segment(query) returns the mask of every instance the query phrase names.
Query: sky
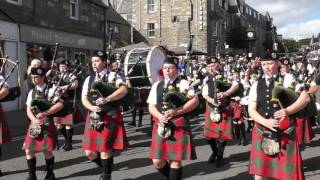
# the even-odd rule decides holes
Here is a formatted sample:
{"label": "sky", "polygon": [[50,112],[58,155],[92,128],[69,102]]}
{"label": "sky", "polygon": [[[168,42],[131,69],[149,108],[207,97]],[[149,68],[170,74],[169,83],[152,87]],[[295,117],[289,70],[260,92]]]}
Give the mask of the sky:
{"label": "sky", "polygon": [[316,38],[320,32],[320,0],[266,0],[246,0],[245,2],[255,9],[264,14],[268,11],[270,15],[273,19],[273,23],[277,28],[278,34],[282,34],[284,38],[292,38],[296,40],[304,38],[310,38],[314,34]]}

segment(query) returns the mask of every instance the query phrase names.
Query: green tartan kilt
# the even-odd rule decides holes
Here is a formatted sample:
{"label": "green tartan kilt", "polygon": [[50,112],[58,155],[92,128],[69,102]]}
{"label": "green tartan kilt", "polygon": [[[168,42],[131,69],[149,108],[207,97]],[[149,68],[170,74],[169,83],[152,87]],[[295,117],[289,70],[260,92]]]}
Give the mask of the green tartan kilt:
{"label": "green tartan kilt", "polygon": [[298,144],[295,137],[295,132],[294,135],[289,137],[289,136],[285,134],[281,135],[281,151],[277,156],[272,156],[266,155],[263,151],[261,146],[262,138],[260,130],[258,130],[257,125],[255,125],[252,132],[252,144],[249,165],[249,174],[253,174],[277,179],[286,180],[304,180],[304,175],[302,167],[302,160]]}
{"label": "green tartan kilt", "polygon": [[[176,161],[187,160],[193,160],[197,159],[195,149],[192,140],[192,136],[190,128],[178,127],[177,126],[174,132],[173,138],[167,139],[165,139],[159,136],[157,132],[158,124],[157,125],[158,121],[155,117],[154,119],[152,119],[156,122],[154,123],[152,135],[152,139],[149,156],[150,159],[174,160]],[[178,121],[182,122],[184,118],[182,116]]]}

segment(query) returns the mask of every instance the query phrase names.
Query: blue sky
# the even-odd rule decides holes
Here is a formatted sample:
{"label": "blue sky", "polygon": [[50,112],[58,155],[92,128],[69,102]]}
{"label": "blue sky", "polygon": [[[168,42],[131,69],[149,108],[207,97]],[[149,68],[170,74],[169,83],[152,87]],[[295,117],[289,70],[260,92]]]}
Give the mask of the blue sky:
{"label": "blue sky", "polygon": [[300,39],[302,38],[311,37],[313,33],[316,37],[320,31],[320,0],[270,0],[266,1],[262,0],[246,0],[246,3],[253,7],[261,13],[265,14],[267,10],[271,16],[274,20],[273,23],[278,27],[278,33],[283,35],[285,39],[286,38]]}

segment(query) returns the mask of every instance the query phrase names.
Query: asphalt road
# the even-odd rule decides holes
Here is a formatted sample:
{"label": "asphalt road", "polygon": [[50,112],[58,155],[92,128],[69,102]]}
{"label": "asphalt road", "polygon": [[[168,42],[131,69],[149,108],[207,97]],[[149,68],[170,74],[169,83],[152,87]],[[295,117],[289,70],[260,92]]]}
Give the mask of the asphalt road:
{"label": "asphalt road", "polygon": [[[192,126],[198,159],[193,161],[184,161],[183,179],[192,180],[239,179],[253,179],[248,173],[248,162],[251,145],[241,146],[235,145],[233,141],[229,141],[225,151],[225,166],[217,169],[214,165],[210,165],[206,162],[211,152],[202,135],[202,127],[201,122],[204,118],[200,118],[192,120]],[[154,169],[148,156],[150,141],[150,122],[147,115],[144,115],[143,127],[137,128],[126,125],[126,130],[130,143],[130,148],[124,151],[116,153],[114,171],[112,175],[112,180],[159,180],[163,179]],[[75,134],[73,142],[74,150],[67,152],[61,151],[55,151],[55,172],[57,179],[84,180],[98,179],[101,170],[95,166],[95,164],[87,160],[81,148],[81,142],[83,131],[83,124],[78,124],[75,128]],[[27,175],[27,165],[24,154],[21,148],[26,130],[25,114],[21,113],[21,118],[17,119],[15,123],[10,122],[13,136],[14,134],[13,142],[7,144],[3,146],[2,160],[0,164],[4,176],[0,179],[11,180],[25,180]],[[305,175],[307,179],[320,179],[320,143],[319,139],[320,129],[315,129],[317,137],[313,139],[312,144],[306,147],[302,152]],[[45,175],[45,164],[43,154],[39,153],[37,156],[37,173],[38,179],[43,179]],[[131,117],[125,117],[125,123],[129,122]],[[63,143],[62,136],[59,143]]]}

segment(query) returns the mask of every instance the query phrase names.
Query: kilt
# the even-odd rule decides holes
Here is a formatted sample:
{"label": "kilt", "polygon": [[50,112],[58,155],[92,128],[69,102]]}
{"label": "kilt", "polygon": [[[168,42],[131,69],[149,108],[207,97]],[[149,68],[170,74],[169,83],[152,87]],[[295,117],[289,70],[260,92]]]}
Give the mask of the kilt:
{"label": "kilt", "polygon": [[26,137],[23,145],[23,149],[28,149],[36,153],[39,152],[49,151],[53,151],[56,147],[57,139],[56,127],[51,119],[49,126],[48,126],[44,128],[42,133],[39,137],[35,138],[33,138],[29,136],[29,132],[31,127],[31,122],[29,125]]}
{"label": "kilt", "polygon": [[296,119],[297,125],[296,132],[297,140],[299,145],[304,144],[309,144],[311,143],[311,139],[315,137],[315,135],[312,129],[312,127],[308,117],[302,117],[304,118],[297,117]]}
{"label": "kilt", "polygon": [[[177,161],[186,160],[193,160],[197,159],[195,149],[192,140],[192,134],[190,129],[188,125],[189,124],[187,120],[183,117],[180,117],[175,120],[180,123],[176,124],[176,128],[174,132],[173,138],[167,139],[165,139],[159,136],[157,132],[158,124],[158,120],[157,118],[153,118],[154,124],[153,126],[152,137],[151,145],[149,154],[149,158],[152,159],[173,160]],[[182,125],[185,124],[185,126]]]}
{"label": "kilt", "polygon": [[224,139],[233,139],[234,137],[233,125],[232,116],[232,112],[229,106],[223,109],[222,114],[222,118],[220,122],[214,122],[210,120],[210,108],[207,107],[208,110],[206,111],[205,118],[204,131],[203,135],[207,138]]}
{"label": "kilt", "polygon": [[71,113],[69,114],[64,117],[55,117],[55,123],[65,125],[72,125],[74,124],[73,119],[74,115]]}
{"label": "kilt", "polygon": [[83,138],[82,150],[86,150],[102,152],[105,152],[112,149],[121,150],[127,148],[129,145],[125,130],[124,124],[123,122],[123,118],[119,109],[118,108],[115,112],[114,118],[109,117],[105,111],[104,116],[103,114],[104,128],[100,131],[95,131],[97,130],[91,128],[90,123],[90,121],[89,112],[86,119],[85,128]]}
{"label": "kilt", "polygon": [[1,103],[0,105],[0,144],[4,144],[9,142],[11,141],[11,137],[8,125],[6,116],[2,108]]}
{"label": "kilt", "polygon": [[270,177],[275,179],[288,180],[300,180],[304,179],[304,175],[302,167],[302,161],[300,152],[298,144],[295,137],[295,133],[294,132],[292,138],[286,134],[281,135],[281,145],[286,147],[283,150],[283,146],[280,153],[276,156],[269,156],[264,153],[261,146],[262,138],[256,125],[255,125],[252,132],[252,144],[249,165],[249,174],[262,175],[260,176]]}

